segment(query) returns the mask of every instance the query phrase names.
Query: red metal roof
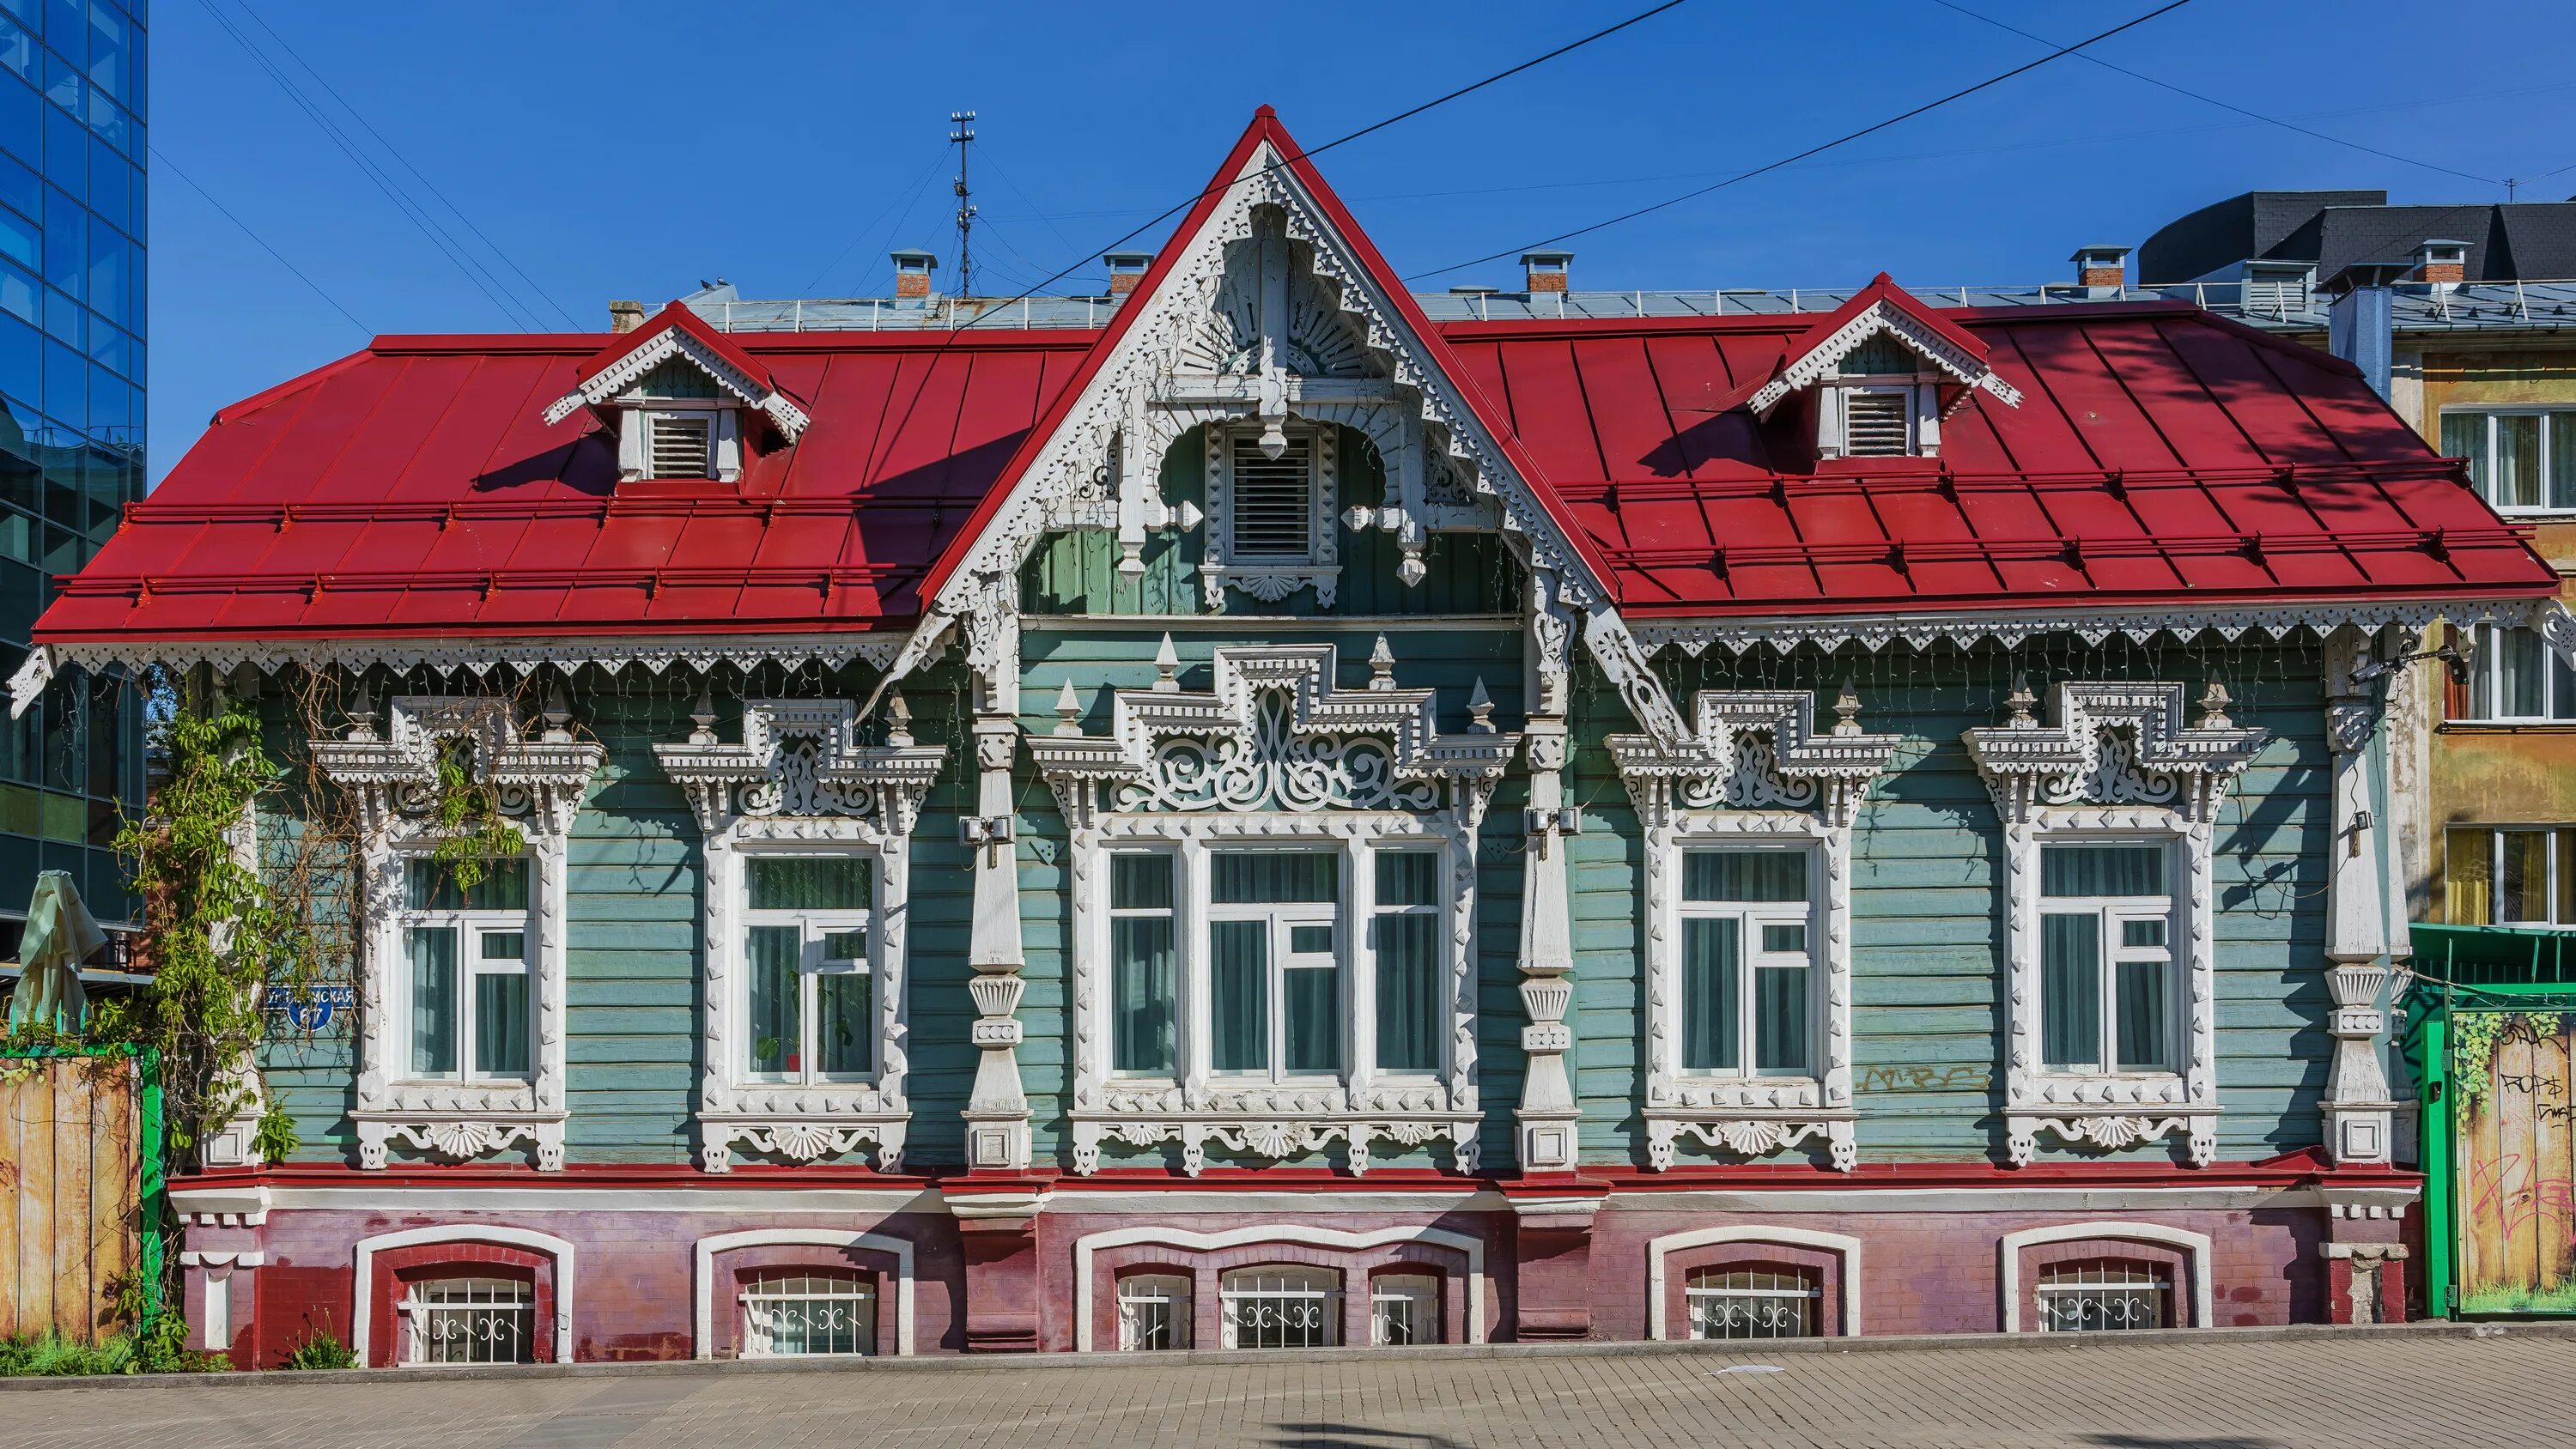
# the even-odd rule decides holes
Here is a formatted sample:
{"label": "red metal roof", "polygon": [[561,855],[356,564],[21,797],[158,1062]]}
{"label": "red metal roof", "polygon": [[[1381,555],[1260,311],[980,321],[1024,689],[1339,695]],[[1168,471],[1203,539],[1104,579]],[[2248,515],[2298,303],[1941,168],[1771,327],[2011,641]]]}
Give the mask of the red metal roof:
{"label": "red metal roof", "polygon": [[[1632,617],[2090,607],[2206,607],[2380,598],[2549,597],[2554,574],[2343,362],[2178,303],[2119,303],[1978,311],[1919,308],[2022,393],[2018,408],[1980,391],[1944,424],[1940,458],[1803,462],[1790,426],[1745,411],[1746,383],[1773,376],[1821,324],[1801,316],[1430,324],[1266,107],[1218,174],[1232,178],[1264,139],[1275,145],[1424,343],[1423,363],[1449,373],[1522,476]],[[907,626],[1124,329],[1120,318],[1103,331],[709,334],[742,366],[810,411],[801,439],[752,451],[740,484],[616,484],[613,439],[585,409],[550,427],[540,414],[635,337],[394,337],[229,408],[38,621],[36,642],[809,631]],[[1209,195],[1181,227],[1186,237],[1214,206]],[[667,309],[655,326],[705,327]],[[1176,244],[1141,284],[1158,285]]]}

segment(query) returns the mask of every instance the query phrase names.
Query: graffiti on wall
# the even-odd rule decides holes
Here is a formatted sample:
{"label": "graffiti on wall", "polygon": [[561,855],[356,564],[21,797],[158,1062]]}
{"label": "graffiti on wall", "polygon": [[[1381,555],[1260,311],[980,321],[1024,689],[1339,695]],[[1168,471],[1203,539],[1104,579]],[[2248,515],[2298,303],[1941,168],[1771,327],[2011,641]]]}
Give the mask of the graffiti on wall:
{"label": "graffiti on wall", "polygon": [[2454,1016],[2452,1090],[2458,1097],[2460,1308],[2470,1313],[2576,1313],[2576,1104],[2576,1015],[2556,1012],[2462,1012]]}

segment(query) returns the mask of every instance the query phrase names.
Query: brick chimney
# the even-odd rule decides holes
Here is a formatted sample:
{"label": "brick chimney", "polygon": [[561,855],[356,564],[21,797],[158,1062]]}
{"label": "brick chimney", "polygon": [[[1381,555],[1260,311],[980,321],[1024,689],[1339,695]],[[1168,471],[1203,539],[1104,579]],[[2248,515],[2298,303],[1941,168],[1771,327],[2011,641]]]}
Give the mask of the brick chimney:
{"label": "brick chimney", "polygon": [[2125,246],[2098,245],[2079,248],[2071,256],[2078,272],[2077,283],[2090,291],[2108,290],[2116,293],[2125,288],[2127,258],[2131,250]]}
{"label": "brick chimney", "polygon": [[2437,286],[2455,286],[2465,281],[2465,262],[2468,243],[2456,240],[2427,239],[2414,249],[2415,273],[2413,280]]}
{"label": "brick chimney", "polygon": [[640,300],[611,300],[608,308],[611,332],[620,334],[634,331],[642,325],[646,315],[646,309]]}
{"label": "brick chimney", "polygon": [[900,300],[924,301],[933,296],[933,274],[938,266],[938,258],[930,252],[914,249],[900,249],[889,253],[895,269],[895,299]]}
{"label": "brick chimney", "polygon": [[1526,252],[1521,258],[1525,273],[1525,292],[1530,293],[1563,293],[1569,291],[1571,252],[1558,250]]}
{"label": "brick chimney", "polygon": [[1103,254],[1103,260],[1108,267],[1109,295],[1114,300],[1123,300],[1137,288],[1153,258],[1153,253],[1141,251],[1114,251]]}

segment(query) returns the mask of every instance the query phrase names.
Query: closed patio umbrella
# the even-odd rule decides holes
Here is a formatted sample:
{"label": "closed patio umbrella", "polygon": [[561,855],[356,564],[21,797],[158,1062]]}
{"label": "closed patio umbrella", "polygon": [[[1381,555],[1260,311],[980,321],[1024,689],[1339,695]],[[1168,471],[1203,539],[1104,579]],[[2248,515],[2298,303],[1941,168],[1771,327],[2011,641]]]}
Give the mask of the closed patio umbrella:
{"label": "closed patio umbrella", "polygon": [[78,967],[106,945],[106,936],[85,907],[69,874],[60,870],[40,873],[30,904],[19,951],[23,977],[11,1000],[6,1026],[13,1033],[35,1024],[66,1032],[79,1030],[85,1015],[86,999]]}

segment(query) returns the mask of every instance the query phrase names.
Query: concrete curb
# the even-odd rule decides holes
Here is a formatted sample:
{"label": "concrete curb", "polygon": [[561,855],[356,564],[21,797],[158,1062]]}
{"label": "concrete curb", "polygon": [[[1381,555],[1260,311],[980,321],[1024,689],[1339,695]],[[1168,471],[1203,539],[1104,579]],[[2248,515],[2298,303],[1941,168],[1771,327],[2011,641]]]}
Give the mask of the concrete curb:
{"label": "concrete curb", "polygon": [[2312,1324],[2263,1327],[2145,1330],[2095,1334],[1938,1334],[1714,1343],[1640,1341],[1450,1345],[1409,1348],[1342,1348],[1289,1351],[1197,1350],[1130,1356],[1096,1352],[811,1359],[705,1360],[296,1371],[278,1370],[186,1374],[0,1378],[0,1393],[128,1386],[336,1386],[393,1382],[530,1380],[786,1373],[1012,1373],[1042,1370],[1112,1372],[1122,1368],[1327,1363],[1394,1358],[1439,1361],[1551,1358],[1699,1356],[1729,1362],[1763,1362],[1806,1355],[1997,1349],[2073,1352],[2155,1344],[2272,1342],[2359,1338],[2473,1339],[2514,1335],[2576,1342],[2576,1322],[2427,1322],[2393,1325],[2343,1326]]}

